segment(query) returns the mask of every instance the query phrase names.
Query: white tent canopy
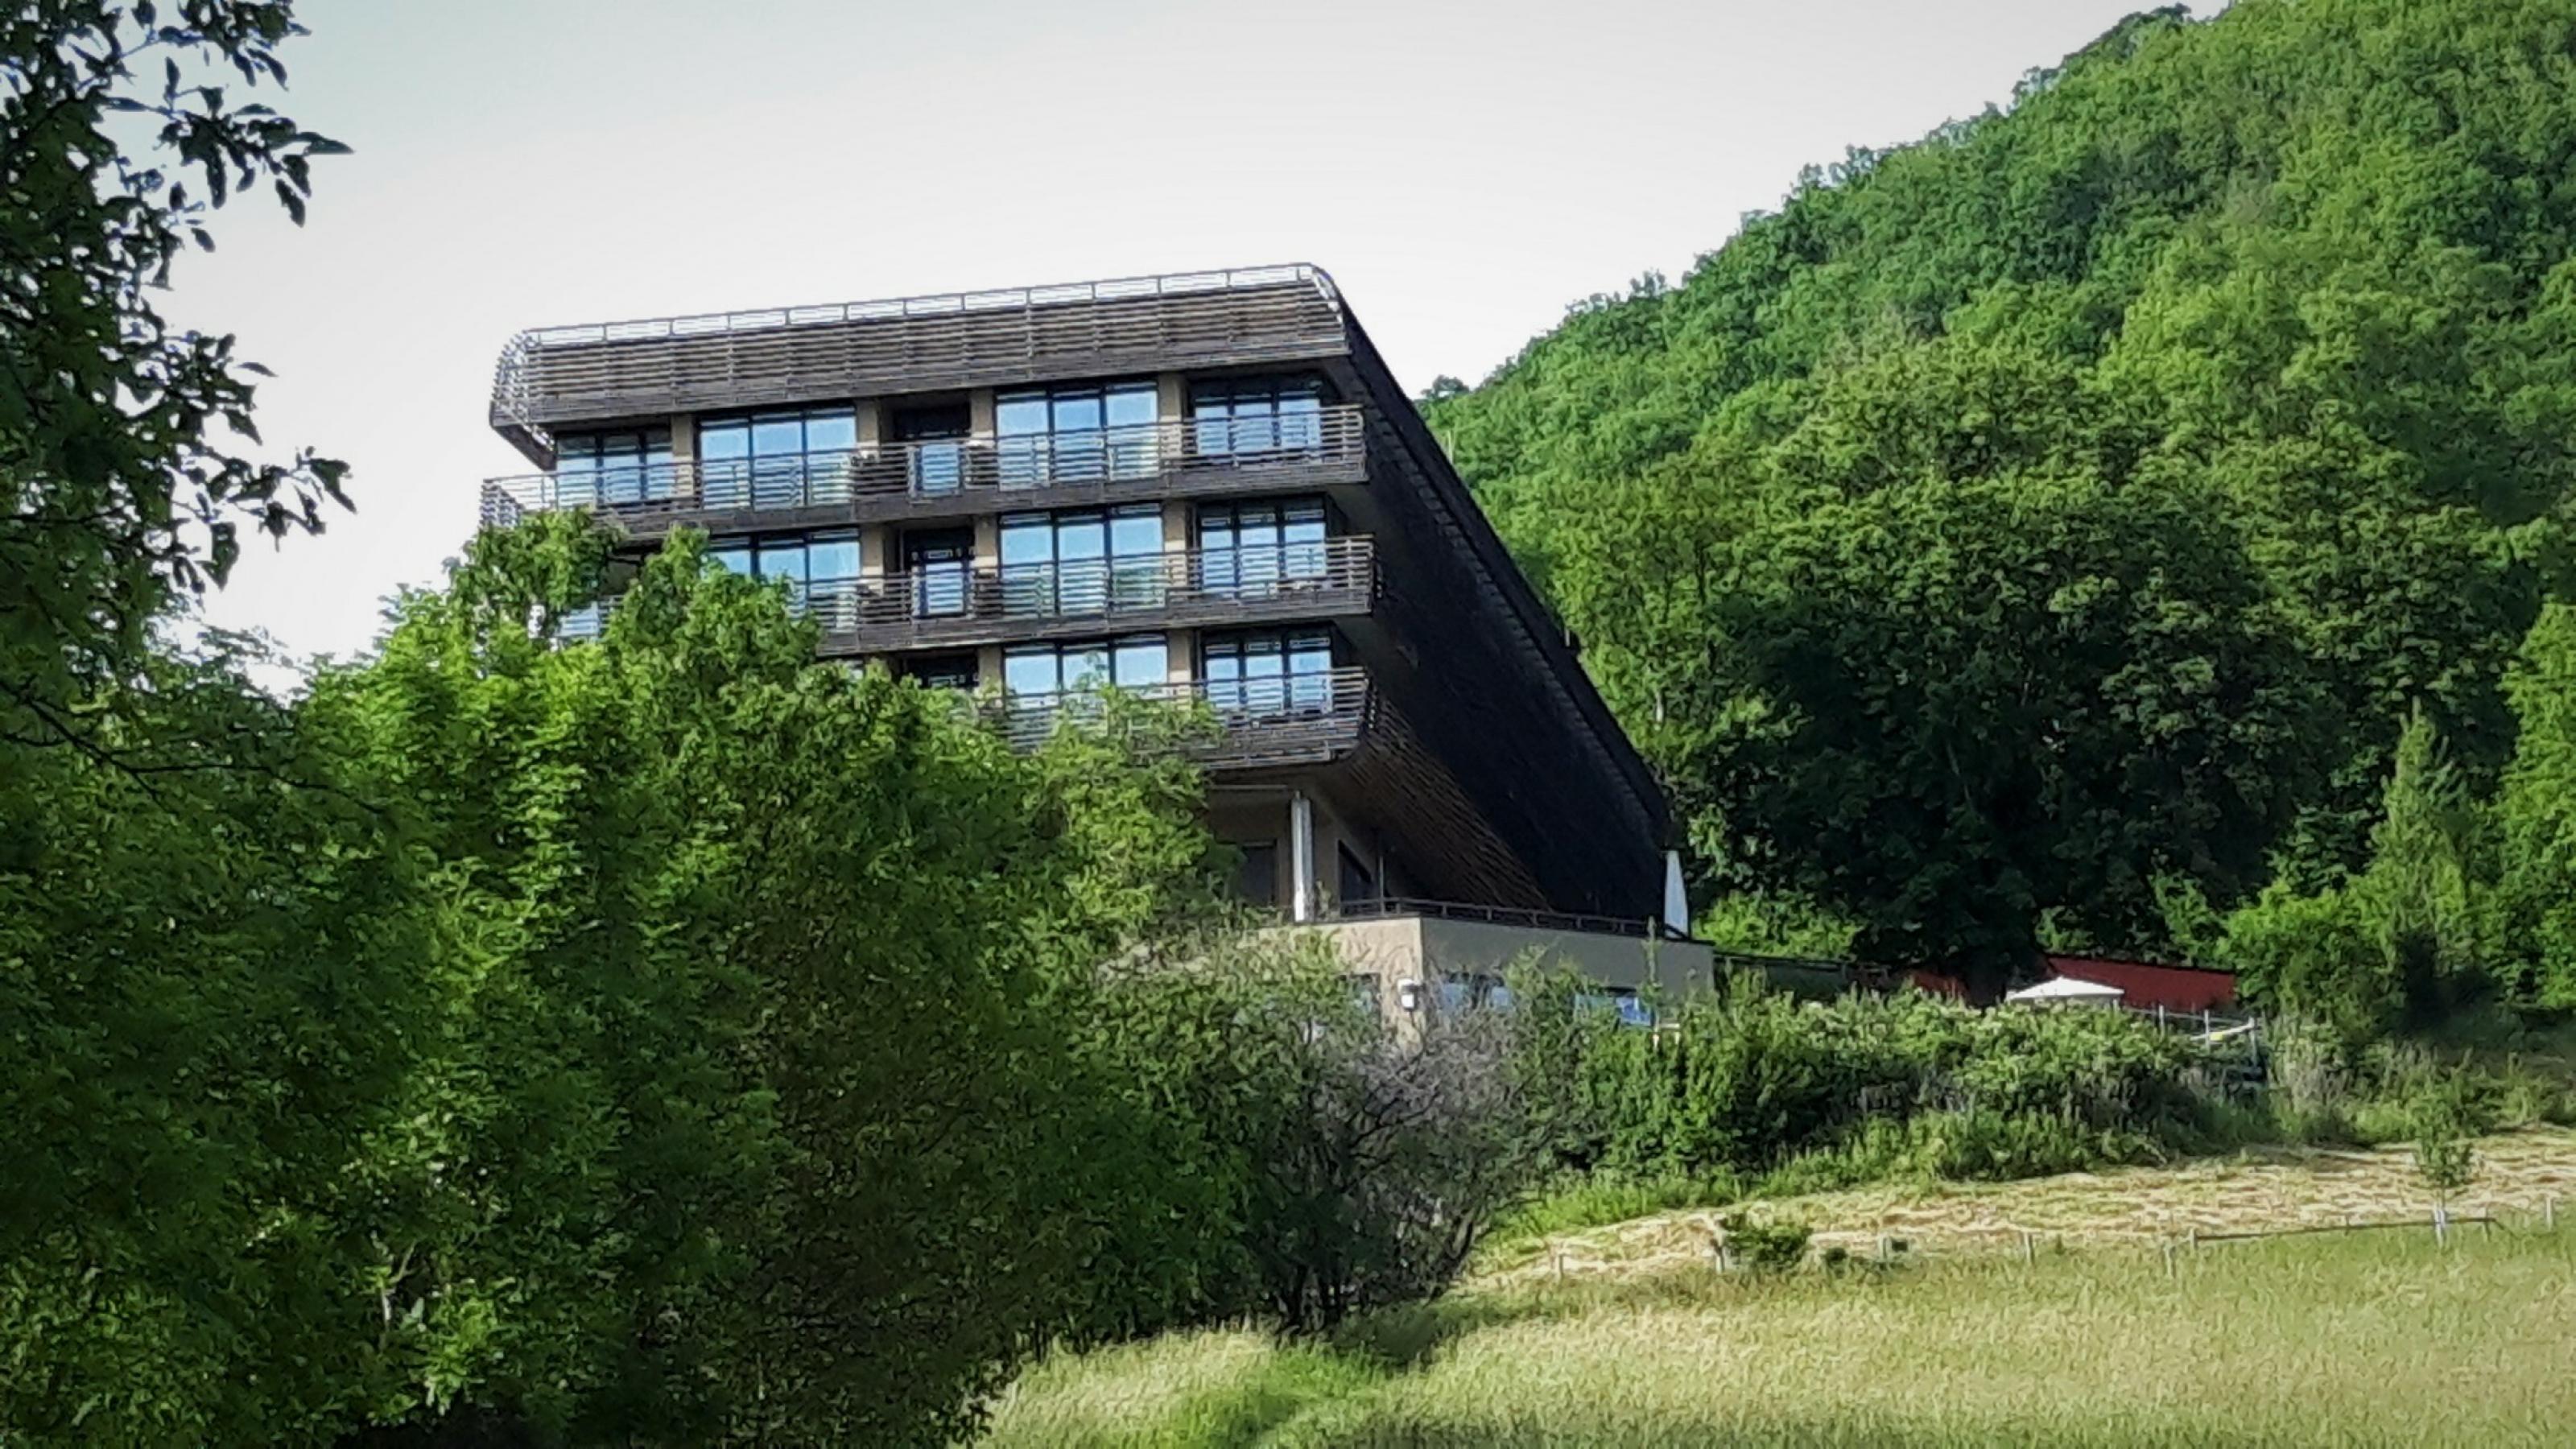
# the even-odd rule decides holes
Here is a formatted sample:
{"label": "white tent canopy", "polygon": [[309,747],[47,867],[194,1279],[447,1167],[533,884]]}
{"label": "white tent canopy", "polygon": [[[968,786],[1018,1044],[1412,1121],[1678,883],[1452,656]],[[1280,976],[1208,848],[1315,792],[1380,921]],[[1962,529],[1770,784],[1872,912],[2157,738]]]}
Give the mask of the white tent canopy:
{"label": "white tent canopy", "polygon": [[2042,1004],[2054,1003],[2108,1005],[2120,1002],[2125,993],[2118,987],[2061,976],[2007,994],[2007,1002]]}

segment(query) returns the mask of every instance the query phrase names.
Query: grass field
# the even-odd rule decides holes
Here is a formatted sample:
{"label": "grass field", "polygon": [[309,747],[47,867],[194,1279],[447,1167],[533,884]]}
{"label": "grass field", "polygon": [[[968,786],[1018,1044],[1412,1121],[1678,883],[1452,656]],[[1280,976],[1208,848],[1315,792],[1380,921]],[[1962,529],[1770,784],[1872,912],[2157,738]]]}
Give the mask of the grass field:
{"label": "grass field", "polygon": [[[1372,1319],[1330,1346],[1283,1346],[1254,1331],[1188,1335],[1039,1365],[998,1406],[991,1443],[1006,1446],[1933,1445],[2564,1444],[2576,1422],[2576,1223],[2545,1232],[2519,1214],[2576,1176],[2576,1135],[2532,1133],[2486,1143],[2487,1173],[2461,1212],[2491,1205],[2515,1213],[2522,1226],[2456,1232],[2448,1248],[2415,1230],[2216,1244],[2176,1253],[2171,1276],[2156,1238],[2414,1213],[2423,1200],[2403,1179],[2404,1154],[2314,1154],[1948,1191],[1927,1197],[1849,1192],[1783,1206],[1857,1243],[1896,1230],[1919,1243],[1918,1262],[1765,1280],[1713,1273],[1689,1213],[1587,1234],[1500,1264],[1437,1307]],[[2033,1262],[2018,1253],[2023,1231],[2039,1234]]]}

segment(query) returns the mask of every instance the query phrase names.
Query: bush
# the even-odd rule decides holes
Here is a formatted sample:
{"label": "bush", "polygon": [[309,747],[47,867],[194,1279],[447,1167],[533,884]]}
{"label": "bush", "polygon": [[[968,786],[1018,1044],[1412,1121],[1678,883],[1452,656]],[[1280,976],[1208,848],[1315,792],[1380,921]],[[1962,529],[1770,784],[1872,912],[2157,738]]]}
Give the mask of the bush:
{"label": "bush", "polygon": [[1743,1213],[1730,1213],[1720,1220],[1726,1252],[1749,1271],[1760,1273],[1781,1273],[1795,1268],[1803,1261],[1813,1232],[1806,1224],[1792,1220],[1765,1222]]}
{"label": "bush", "polygon": [[2119,1013],[1982,1011],[1917,993],[1803,1004],[1744,979],[1670,1009],[1655,1032],[1622,1030],[1602,1012],[1585,1013],[1579,988],[1547,972],[1525,971],[1514,979],[1520,1014],[1516,1075],[1551,1102],[1544,1145],[1562,1169],[1598,1171],[1628,1181],[1761,1177],[1764,1190],[1816,1190],[1905,1173],[1990,1177],[2148,1159],[2165,1143],[2204,1139],[2216,1120],[2194,1078],[2205,1063],[2191,1043]]}
{"label": "bush", "polygon": [[1496,1012],[1435,1015],[1404,1034],[1352,1000],[1329,944],[1311,939],[1235,933],[1141,954],[1112,973],[1099,998],[1095,1051],[1104,1079],[1122,1081],[1139,1114],[1168,1121],[1171,1158],[1139,1171],[1141,1183],[1195,1182],[1198,1205],[1120,1254],[1129,1274],[1153,1274],[1152,1291],[1100,1321],[1116,1333],[1267,1312],[1295,1331],[1328,1329],[1355,1311],[1437,1296],[1453,1280],[1498,1214],[1534,1182],[1540,1158],[1526,1103],[1509,1068],[1514,1021]]}

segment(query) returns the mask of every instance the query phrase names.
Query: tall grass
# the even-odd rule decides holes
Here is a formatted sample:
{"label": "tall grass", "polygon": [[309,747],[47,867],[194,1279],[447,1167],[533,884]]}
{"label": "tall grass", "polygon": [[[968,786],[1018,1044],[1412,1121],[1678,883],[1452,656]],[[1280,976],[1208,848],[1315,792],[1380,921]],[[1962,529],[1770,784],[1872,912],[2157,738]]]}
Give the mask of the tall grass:
{"label": "tall grass", "polygon": [[2576,1420],[2576,1334],[2568,1287],[2576,1274],[2576,1232],[2461,1236],[2446,1250],[2415,1234],[2336,1236],[2211,1247],[2183,1256],[2170,1278],[2159,1255],[2132,1252],[1963,1260],[1886,1273],[1806,1274],[1767,1282],[1695,1271],[1474,1294],[1365,1321],[1334,1347],[1280,1347],[1254,1333],[1200,1334],[1043,1365],[1000,1405],[990,1442],[1002,1446],[1495,1446],[1745,1444],[1849,1445],[2554,1444]]}

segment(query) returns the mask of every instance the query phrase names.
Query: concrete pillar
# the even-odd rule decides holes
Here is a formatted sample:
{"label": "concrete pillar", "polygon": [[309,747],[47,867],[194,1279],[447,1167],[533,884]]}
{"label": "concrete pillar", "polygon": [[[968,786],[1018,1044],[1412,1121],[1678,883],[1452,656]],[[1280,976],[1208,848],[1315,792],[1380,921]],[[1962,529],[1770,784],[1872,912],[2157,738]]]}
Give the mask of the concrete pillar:
{"label": "concrete pillar", "polygon": [[1198,631],[1190,628],[1176,628],[1167,633],[1167,682],[1177,685],[1191,683],[1195,678],[1195,659]]}
{"label": "concrete pillar", "polygon": [[1316,903],[1315,834],[1312,802],[1302,790],[1290,793],[1290,818],[1291,920],[1302,923],[1314,920]]}
{"label": "concrete pillar", "polygon": [[695,470],[691,465],[694,455],[694,414],[678,413],[671,417],[669,426],[673,475],[673,493],[676,498],[695,498],[700,491]]}

